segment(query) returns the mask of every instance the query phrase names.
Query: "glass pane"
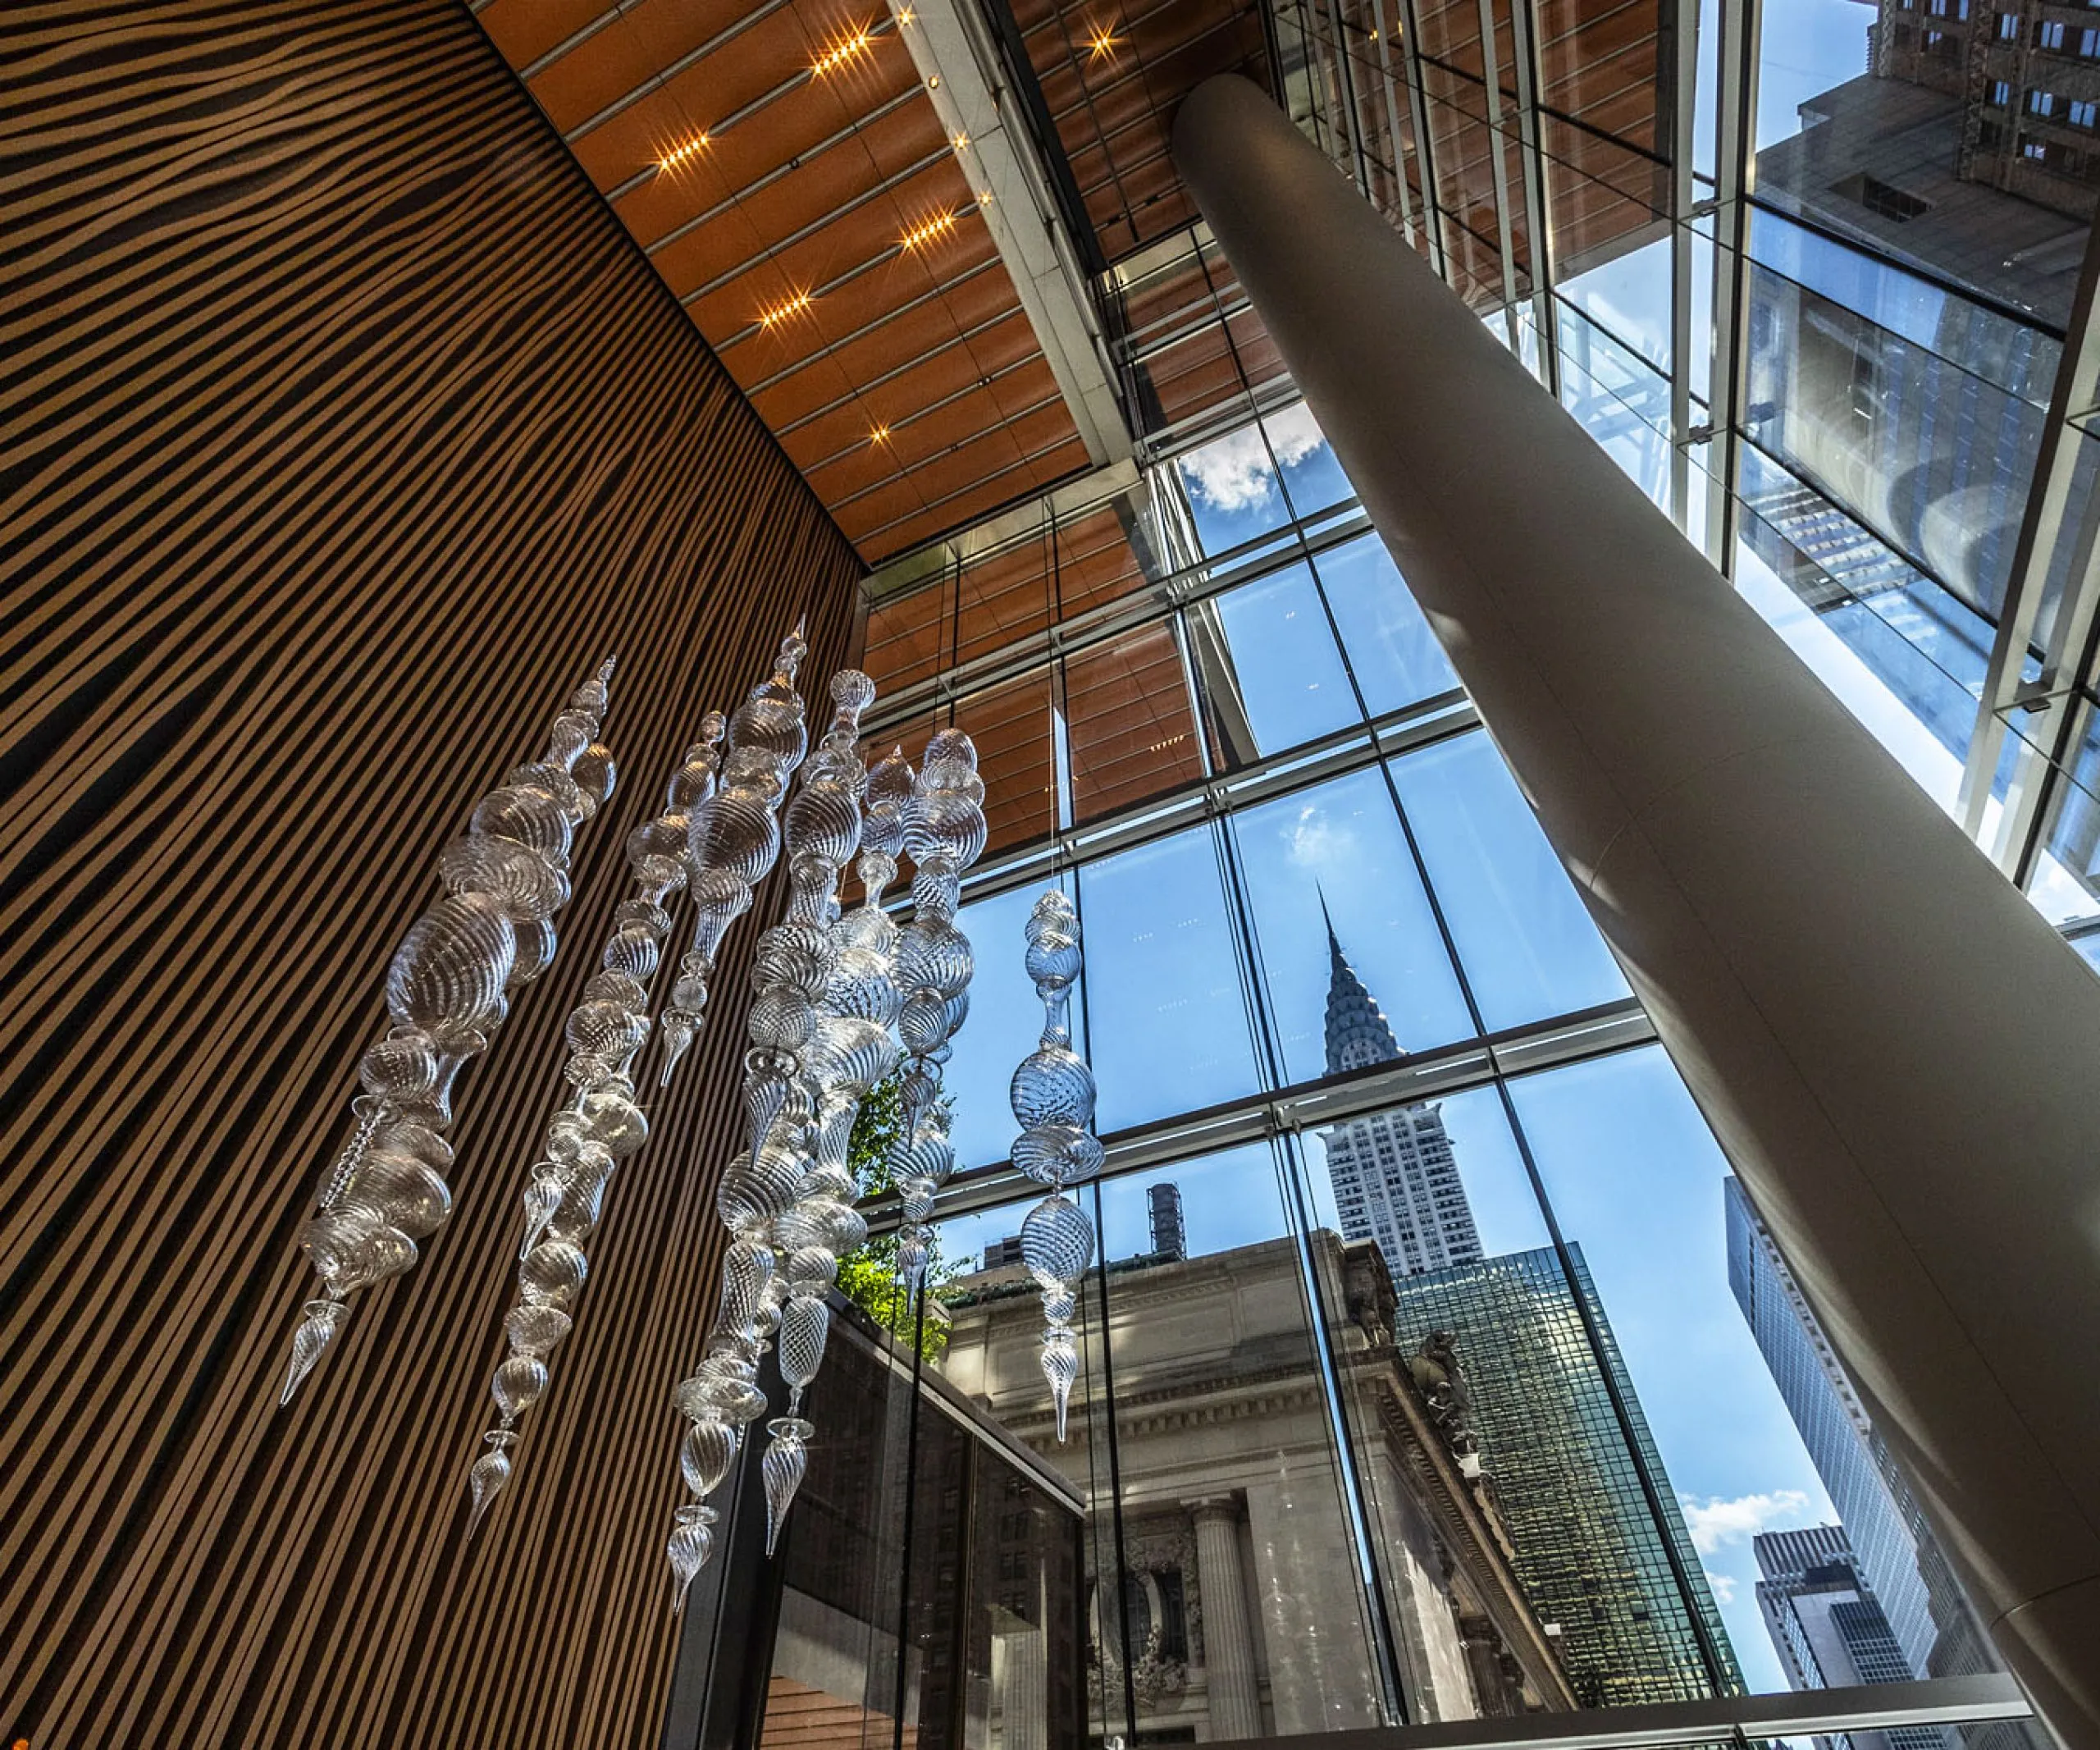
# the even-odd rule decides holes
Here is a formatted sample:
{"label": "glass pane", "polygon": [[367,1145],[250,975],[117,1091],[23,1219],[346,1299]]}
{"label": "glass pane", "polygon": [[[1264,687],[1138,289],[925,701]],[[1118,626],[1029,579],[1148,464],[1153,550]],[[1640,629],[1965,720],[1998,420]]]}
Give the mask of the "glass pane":
{"label": "glass pane", "polygon": [[[1652,1467],[1669,1531],[1708,1611],[1717,1602],[1725,1637],[1755,1690],[1788,1687],[1758,1611],[1756,1533],[1813,1525],[1832,1518],[1831,1506],[1730,1290],[1723,1192],[1728,1167],[1661,1049],[1650,1047],[1513,1082],[1510,1094],[1564,1234],[1592,1277],[1598,1311],[1612,1334],[1624,1373],[1621,1387],[1653,1437]],[[1696,1689],[1697,1663],[1679,1646],[1675,1662]],[[1672,1589],[1653,1569],[1658,1623]],[[1635,1667],[1659,1682],[1656,1666]]]}
{"label": "glass pane", "polygon": [[1568,410],[1653,502],[1666,505],[1670,482],[1670,391],[1667,378],[1618,341],[1565,305],[1556,305],[1562,368],[1561,400]]}
{"label": "glass pane", "polygon": [[1039,1481],[988,1446],[979,1448],[974,1483],[970,1645],[971,1682],[963,1739],[968,1750],[1078,1750],[1084,1735],[1086,1713],[1079,1602],[1084,1596],[1079,1519]]}
{"label": "glass pane", "polygon": [[1354,490],[1308,407],[1302,403],[1279,413],[1265,416],[1261,423],[1294,515],[1301,519],[1354,496]]}
{"label": "glass pane", "polygon": [[1249,424],[1176,459],[1175,468],[1184,488],[1203,551],[1213,555],[1225,552],[1288,523],[1291,514],[1259,425]]}
{"label": "glass pane", "polygon": [[[1270,1147],[1258,1144],[1101,1185],[1126,1574],[1124,1609],[1109,1613],[1102,1665],[1136,1666],[1140,1732],[1194,1726],[1205,1740],[1292,1734],[1384,1724],[1379,1656],[1362,1588],[1363,1565],[1321,1380],[1315,1331],[1300,1258]],[[1176,1208],[1185,1213],[1180,1255],[1171,1247]]]}
{"label": "glass pane", "polygon": [[[943,1072],[943,1087],[951,1105],[952,1130],[958,1171],[1007,1160],[1018,1127],[1010,1108],[1010,1084],[1016,1066],[1039,1044],[1044,1009],[1025,971],[1024,926],[1043,886],[1031,884],[962,906],[956,923],[970,941],[975,959],[968,1016],[953,1038],[952,1057]],[[1084,981],[1092,971],[1093,944],[1086,943],[1088,964],[1071,1005],[1075,1049],[1084,1053]]]}
{"label": "glass pane", "polygon": [[1057,583],[1060,617],[1066,618],[1141,591],[1159,569],[1138,493],[1133,493],[1067,520],[1057,532]]}
{"label": "glass pane", "polygon": [[1185,832],[1094,863],[1080,872],[1080,911],[1084,932],[1089,1058],[1100,1087],[1096,1128],[1104,1135],[1162,1116],[1190,1111],[1253,1091],[1258,1077],[1213,836],[1208,827]]}
{"label": "glass pane", "polygon": [[944,615],[949,593],[949,582],[945,577],[870,608],[863,665],[884,697],[931,676],[941,665],[945,633]]}
{"label": "glass pane", "polygon": [[[807,1743],[838,1750],[892,1741],[895,1714],[897,1629],[900,1604],[896,1556],[903,1513],[898,1484],[911,1400],[883,1357],[883,1341],[863,1314],[846,1310],[835,1320],[824,1368],[810,1391],[810,1415],[822,1433],[809,1445],[809,1464],[780,1549],[782,1595],[769,1670],[762,1747]],[[738,1511],[763,1511],[756,1490],[741,1496]]]}
{"label": "glass pane", "polygon": [[1375,1113],[1308,1134],[1308,1176],[1315,1219],[1349,1241],[1376,1242],[1390,1273],[1407,1275],[1486,1254],[1532,1250],[1549,1243],[1549,1232],[1500,1097],[1492,1088],[1481,1088],[1430,1102]]}
{"label": "glass pane", "polygon": [[1049,622],[1052,590],[1050,540],[1047,531],[982,557],[971,559],[962,567],[958,583],[958,605],[955,663],[965,663],[1044,628]]}
{"label": "glass pane", "polygon": [[1366,1113],[1319,1132],[1308,1176],[1315,1207],[1325,1212],[1315,1249],[1370,1535],[1413,1717],[1425,1720],[1575,1706],[1550,1637],[1530,1607],[1492,1496],[1478,1479],[1482,1460],[1456,1399],[1434,1372],[1439,1349],[1400,1316],[1391,1272],[1450,1268],[1478,1259],[1483,1242],[1495,1253],[1543,1245],[1546,1232],[1498,1095],[1491,1088],[1426,1104]]}
{"label": "glass pane", "polygon": [[[947,1340],[929,1361],[942,1389],[970,1405],[1075,1495],[1081,1519],[1078,1549],[1068,1571],[1073,1634],[1069,1679],[1083,1700],[1093,1743],[1114,1734],[1130,1734],[1129,1693],[1121,1681],[1102,1683],[1095,1597],[1105,1575],[1107,1597],[1120,1596],[1123,1569],[1111,1469],[1102,1276],[1098,1268],[1088,1271],[1074,1318],[1081,1365],[1069,1399],[1066,1439],[1055,1440],[1053,1404],[1040,1366],[1043,1309],[1039,1289],[1020,1260],[1018,1237],[1024,1218],[1039,1199],[1034,1191],[1024,1199],[976,1214],[950,1218],[937,1226],[937,1240],[947,1274],[938,1291]],[[1096,1199],[1090,1187],[1079,1193],[1081,1206],[1096,1217]]]}
{"label": "glass pane", "polygon": [[1309,1081],[1472,1035],[1474,1028],[1382,777],[1375,769],[1349,775],[1243,812],[1232,821],[1273,1023],[1281,1043],[1286,1081]]}
{"label": "glass pane", "polygon": [[961,1750],[967,1679],[964,1645],[968,1517],[966,1499],[971,1441],[963,1429],[945,1415],[920,1411],[911,1478],[910,1535],[905,1551],[905,1656],[907,1675],[906,1733],[927,1750]]}
{"label": "glass pane", "polygon": [[1532,812],[1486,734],[1477,733],[1447,740],[1391,762],[1393,777],[1486,1026],[1491,1031],[1624,998],[1629,989]]}
{"label": "glass pane", "polygon": [[1064,669],[1074,816],[1080,822],[1098,817],[1203,777],[1203,765],[1183,664],[1171,622],[1156,625],[1068,658]]}
{"label": "glass pane", "polygon": [[1318,555],[1312,562],[1367,709],[1374,717],[1458,688],[1459,681],[1378,536],[1370,534]]}
{"label": "glass pane", "polygon": [[987,784],[988,855],[1050,834],[1057,824],[1057,778],[1051,696],[1052,671],[1047,667],[964,699],[954,712],[954,724],[971,735],[979,752],[979,770]]}
{"label": "glass pane", "polygon": [[1317,738],[1361,720],[1320,598],[1306,567],[1299,565],[1192,605],[1185,615],[1191,664],[1197,674],[1214,770],[1235,770],[1264,756]]}
{"label": "glass pane", "polygon": [[1664,236],[1638,249],[1616,256],[1576,276],[1563,278],[1562,293],[1596,325],[1641,355],[1659,372],[1669,369],[1672,252],[1671,240]]}

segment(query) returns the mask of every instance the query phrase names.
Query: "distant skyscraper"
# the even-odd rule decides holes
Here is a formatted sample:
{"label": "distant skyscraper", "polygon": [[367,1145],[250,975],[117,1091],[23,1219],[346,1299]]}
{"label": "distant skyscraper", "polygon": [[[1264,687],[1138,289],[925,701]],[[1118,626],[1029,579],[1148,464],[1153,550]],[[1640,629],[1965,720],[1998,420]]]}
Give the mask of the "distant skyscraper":
{"label": "distant skyscraper", "polygon": [[[1481,1246],[1439,1109],[1433,1104],[1352,1118],[1322,1134],[1343,1236],[1376,1241],[1395,1276],[1407,1276],[1480,1259]],[[1326,1067],[1331,1075],[1395,1060],[1402,1055],[1397,1039],[1369,990],[1349,964],[1330,921],[1331,980],[1326,1012]]]}
{"label": "distant skyscraper", "polygon": [[[1584,1707],[1698,1698],[1716,1693],[1692,1624],[1696,1607],[1719,1653],[1726,1688],[1742,1688],[1728,1639],[1579,1248],[1570,1247],[1574,1277],[1601,1339],[1602,1360],[1592,1348],[1576,1295],[1554,1251],[1544,1249],[1489,1258],[1440,1271],[1396,1278],[1395,1340],[1412,1351],[1431,1330],[1450,1332],[1465,1383],[1466,1408],[1515,1550],[1517,1571],[1541,1620],[1557,1625],[1565,1668]],[[1611,1400],[1614,1385],[1664,1509],[1659,1526]],[[1692,1592],[1689,1606],[1669,1560],[1673,1547]]]}
{"label": "distant skyscraper", "polygon": [[[1730,1177],[1724,1187],[1729,1284],[1841,1520],[1851,1562],[1883,1616],[1901,1661],[1897,1678],[1968,1675],[2001,1668],[1920,1509],[1796,1281],[1738,1181]],[[1965,1728],[1970,1743],[2042,1743],[2020,1727]]]}
{"label": "distant skyscraper", "polygon": [[[1902,1680],[1915,1676],[1856,1562],[1842,1526],[1825,1525],[1757,1535],[1752,1542],[1761,1575],[1755,1591],[1759,1606],[1792,1687],[1798,1690]],[[1942,1750],[1947,1737],[1937,1728],[1910,1728],[1815,1739],[1820,1750]]]}
{"label": "distant skyscraper", "polygon": [[1164,1181],[1148,1187],[1148,1198],[1152,1256],[1180,1260],[1187,1255],[1181,1196],[1177,1184]]}

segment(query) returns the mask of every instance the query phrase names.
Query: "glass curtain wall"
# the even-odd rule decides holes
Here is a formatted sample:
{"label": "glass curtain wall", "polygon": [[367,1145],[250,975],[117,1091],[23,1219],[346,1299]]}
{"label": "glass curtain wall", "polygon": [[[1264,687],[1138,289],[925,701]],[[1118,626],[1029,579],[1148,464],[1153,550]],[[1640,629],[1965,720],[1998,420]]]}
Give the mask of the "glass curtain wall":
{"label": "glass curtain wall", "polygon": [[[971,1012],[945,1075],[961,1167],[940,1204],[941,1377],[1066,1478],[1086,1504],[1086,1698],[1093,1736],[1158,1743],[1779,1690],[1795,1677],[1767,1610],[1792,1533],[1838,1525],[1844,1489],[1912,1528],[1875,1555],[1882,1591],[1933,1565],[1883,1472],[1830,1445],[1787,1370],[1786,1324],[1745,1272],[1769,1248],[1716,1147],[1306,411],[1279,403],[1235,429],[1027,510],[873,581],[865,662],[881,685],[870,752],[956,724],[979,743],[993,832],[959,917],[977,953]],[[1021,1217],[1042,1193],[1010,1169],[1009,1077],[1041,1026],[1020,933],[1033,898],[1054,882],[1075,901],[1086,937],[1075,1031],[1097,1077],[1108,1168],[1081,1196],[1102,1241],[1083,1305],[1083,1373],[1061,1446],[1037,1359],[1042,1308],[1017,1250]],[[1942,1567],[1907,1627],[1916,1675],[1978,1668],[1985,1645]],[[1849,1554],[1820,1564],[1818,1601],[1848,1574],[1869,1611],[1875,1586]],[[979,632],[994,599],[1016,632],[998,644]],[[1839,1431],[1868,1453],[1865,1416]]]}
{"label": "glass curtain wall", "polygon": [[[1267,7],[1285,98],[1295,117],[1899,759],[2061,925],[2100,919],[2100,657],[2093,309],[2078,288],[2100,180],[2100,34],[2034,0],[1649,0],[1628,7],[1545,0],[1275,0]],[[1282,367],[1201,224],[1112,267],[1101,287],[1149,455],[1166,456],[1289,401]],[[1287,463],[1303,434],[1271,430],[1272,461]]]}

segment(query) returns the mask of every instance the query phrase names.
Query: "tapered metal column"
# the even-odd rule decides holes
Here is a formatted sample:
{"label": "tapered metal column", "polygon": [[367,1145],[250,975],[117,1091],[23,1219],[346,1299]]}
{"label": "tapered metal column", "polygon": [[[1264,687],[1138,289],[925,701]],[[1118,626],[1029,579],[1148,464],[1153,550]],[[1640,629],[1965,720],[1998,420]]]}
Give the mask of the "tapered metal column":
{"label": "tapered metal column", "polygon": [[1231,264],[1671,1053],[1973,1583],[2000,1647],[2060,1734],[2081,1750],[2100,1743],[2100,980],[1417,256],[1252,85],[1228,76],[1198,88],[1175,121],[1175,158]]}

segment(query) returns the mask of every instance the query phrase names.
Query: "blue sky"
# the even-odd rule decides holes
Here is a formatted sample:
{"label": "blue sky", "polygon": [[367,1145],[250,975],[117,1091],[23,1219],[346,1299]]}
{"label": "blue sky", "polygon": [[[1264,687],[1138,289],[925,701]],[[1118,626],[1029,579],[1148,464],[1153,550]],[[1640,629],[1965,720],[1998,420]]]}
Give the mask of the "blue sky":
{"label": "blue sky", "polygon": [[[1460,968],[1491,1030],[1624,997],[1627,987],[1486,737],[1474,732],[1390,762],[1314,787],[1088,866],[1064,880],[1078,897],[1089,955],[1080,1017],[1101,1090],[1099,1128],[1105,1132],[1255,1092],[1271,1079],[1248,982],[1261,994],[1286,1082],[1319,1075],[1329,958],[1317,896],[1323,890],[1345,950],[1410,1051],[1453,1042],[1476,1031],[1460,985]],[[1513,1083],[1513,1098],[1567,1236],[1582,1244],[1749,1679],[1761,1689],[1785,1687],[1754,1604],[1751,1532],[1830,1519],[1830,1507],[1726,1284],[1721,1187],[1728,1167],[1664,1053],[1652,1047]],[[966,907],[961,919],[978,953],[972,1009],[948,1071],[960,1163],[969,1167],[1005,1158],[1016,1129],[1006,1099],[1012,1066],[1034,1045],[1041,1012],[1020,966],[1030,889]],[[1308,570],[1299,566],[1225,601],[1221,615],[1264,749],[1333,729],[1340,662]],[[1201,1253],[1271,1238],[1287,1231],[1275,1156],[1262,1145],[1104,1186],[1107,1255],[1127,1256],[1147,1248],[1144,1186],[1162,1177],[1181,1185],[1190,1249]],[[1318,563],[1373,711],[1444,689],[1452,680],[1380,547],[1369,541]],[[1486,1088],[1442,1105],[1484,1243],[1491,1252],[1541,1245],[1546,1230],[1499,1099]],[[1206,539],[1221,546],[1262,532],[1286,515],[1276,473],[1242,445],[1221,468],[1184,464]],[[958,1262],[1016,1230],[1026,1203],[947,1224],[943,1243]],[[1259,964],[1243,969],[1236,955],[1221,864],[1228,833],[1245,885]],[[1396,792],[1443,906],[1459,960],[1447,953],[1401,830]],[[1303,1145],[1315,1219],[1334,1224],[1320,1142]],[[1319,495],[1324,452],[1277,445]],[[1230,502],[1204,508],[1207,469]]]}

